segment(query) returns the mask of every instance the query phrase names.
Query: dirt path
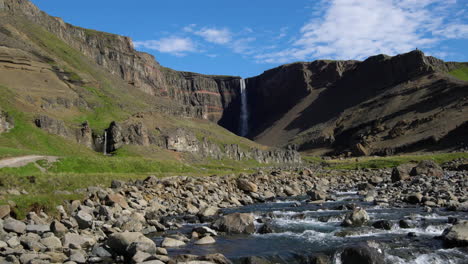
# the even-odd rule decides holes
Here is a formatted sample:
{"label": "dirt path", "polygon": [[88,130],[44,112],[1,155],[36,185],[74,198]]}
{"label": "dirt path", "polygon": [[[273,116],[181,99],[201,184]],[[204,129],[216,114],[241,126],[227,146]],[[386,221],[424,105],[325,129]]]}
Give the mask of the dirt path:
{"label": "dirt path", "polygon": [[10,167],[11,168],[15,168],[24,166],[30,163],[32,163],[41,160],[46,160],[49,162],[53,162],[57,161],[58,157],[54,156],[47,156],[33,155],[29,155],[27,156],[23,156],[11,158],[8,158],[0,160],[0,168]]}

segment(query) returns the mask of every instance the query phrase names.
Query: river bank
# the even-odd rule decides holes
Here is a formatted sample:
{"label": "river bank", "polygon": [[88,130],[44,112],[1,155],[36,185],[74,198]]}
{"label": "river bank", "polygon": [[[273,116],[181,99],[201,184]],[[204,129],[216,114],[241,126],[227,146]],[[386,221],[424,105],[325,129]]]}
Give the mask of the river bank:
{"label": "river bank", "polygon": [[[1,225],[0,259],[6,263],[195,263],[227,263],[234,261],[251,261],[245,263],[260,263],[249,257],[257,256],[258,250],[240,260],[222,255],[220,251],[199,251],[202,255],[186,255],[192,251],[185,246],[222,244],[226,237],[240,233],[249,236],[253,234],[268,233],[275,239],[275,233],[292,232],[287,228],[277,230],[275,213],[290,212],[290,208],[301,208],[297,214],[304,214],[303,220],[319,220],[316,216],[307,216],[309,212],[333,211],[335,215],[323,223],[340,226],[340,230],[335,230],[332,237],[339,231],[344,238],[357,228],[382,230],[388,227],[388,222],[375,223],[376,219],[396,222],[412,220],[406,216],[420,214],[420,220],[435,213],[445,224],[433,235],[441,238],[425,237],[442,249],[455,246],[466,246],[463,236],[441,234],[454,224],[463,232],[467,231],[463,221],[468,211],[468,173],[455,162],[446,165],[443,169],[434,163],[425,161],[418,164],[404,165],[394,169],[364,170],[351,171],[326,169],[321,167],[308,169],[260,171],[250,174],[204,177],[186,177],[182,176],[165,178],[149,177],[143,181],[123,182],[115,180],[109,188],[91,187],[86,189],[86,198],[82,201],[72,201],[59,208],[60,219],[52,219],[43,213],[32,211],[24,222],[9,217],[9,209],[4,206],[0,209]],[[364,239],[360,249],[339,249],[348,253],[340,255],[340,261],[363,255],[379,260],[387,254],[386,250],[369,246],[370,242]],[[372,216],[372,210],[383,208],[395,212],[407,210],[407,214],[399,214],[397,218],[385,219]],[[283,201],[288,198],[296,200],[282,203],[285,208],[273,211],[263,208],[247,209],[260,204],[267,205],[275,201]],[[323,261],[332,261],[332,248],[323,251]],[[355,192],[352,200],[343,199],[343,193]],[[302,226],[302,233],[309,233],[315,228]],[[416,216],[414,225],[420,225]],[[302,263],[315,263],[309,259]]]}

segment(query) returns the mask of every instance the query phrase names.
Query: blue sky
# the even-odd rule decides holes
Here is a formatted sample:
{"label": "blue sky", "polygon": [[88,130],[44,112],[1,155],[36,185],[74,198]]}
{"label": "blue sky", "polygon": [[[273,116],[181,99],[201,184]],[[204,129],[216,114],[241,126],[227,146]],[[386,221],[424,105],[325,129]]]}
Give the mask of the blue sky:
{"label": "blue sky", "polygon": [[175,69],[210,74],[238,75],[244,77],[250,77],[282,64],[298,61],[310,61],[318,59],[364,59],[369,56],[382,53],[392,55],[409,51],[418,48],[431,55],[450,61],[468,61],[468,0],[257,0],[238,0],[234,1],[220,0],[140,0],[136,1],[110,0],[82,0],[78,1],[50,0],[31,0],[50,15],[61,17],[67,22],[84,27],[128,36],[132,38],[137,49],[153,54],[162,65]]}

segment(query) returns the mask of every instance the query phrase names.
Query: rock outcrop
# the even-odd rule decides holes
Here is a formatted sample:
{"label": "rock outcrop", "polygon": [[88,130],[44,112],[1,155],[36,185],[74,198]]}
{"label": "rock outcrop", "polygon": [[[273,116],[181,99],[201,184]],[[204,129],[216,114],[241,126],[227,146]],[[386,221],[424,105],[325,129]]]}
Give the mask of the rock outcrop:
{"label": "rock outcrop", "polygon": [[0,133],[8,132],[8,131],[14,127],[14,121],[12,117],[6,112],[0,111]]}

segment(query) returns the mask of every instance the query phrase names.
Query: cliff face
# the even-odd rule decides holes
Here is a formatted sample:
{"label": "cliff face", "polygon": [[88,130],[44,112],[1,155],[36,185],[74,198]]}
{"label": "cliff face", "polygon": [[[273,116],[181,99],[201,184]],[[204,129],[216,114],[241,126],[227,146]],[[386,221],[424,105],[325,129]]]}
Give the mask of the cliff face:
{"label": "cliff face", "polygon": [[[468,117],[462,113],[467,110],[468,84],[450,76],[447,72],[461,66],[459,63],[447,63],[433,57],[427,57],[420,51],[416,51],[392,57],[383,55],[373,56],[362,62],[352,61],[317,61],[310,63],[298,63],[285,65],[248,80],[249,101],[251,101],[251,129],[250,136],[260,143],[274,145],[298,144],[302,150],[320,153],[367,155],[372,154],[389,154],[408,151],[427,150],[430,143],[438,148],[461,147],[461,143],[449,143],[447,136],[466,124]],[[466,136],[457,139],[462,142],[467,142]]]}
{"label": "cliff face", "polygon": [[[428,143],[447,149],[461,146],[453,136],[458,134],[461,142],[467,142],[466,133],[462,133],[467,123],[467,83],[449,76],[448,72],[460,67],[460,63],[448,63],[416,51],[392,57],[384,55],[373,56],[364,61],[328,61],[300,62],[281,66],[267,71],[260,75],[246,80],[250,130],[248,136],[261,144],[285,147],[291,144],[297,145],[302,150],[316,153],[355,155],[386,154],[409,151],[424,150]],[[74,115],[78,111],[94,111],[110,104],[118,105],[113,110],[126,112],[117,119],[106,119],[105,126],[112,120],[120,121],[137,112],[157,111],[174,116],[191,117],[212,121],[234,132],[238,132],[240,109],[240,78],[232,76],[216,76],[177,71],[160,66],[152,55],[136,51],[130,38],[86,29],[68,24],[41,11],[27,0],[5,0],[5,7],[0,15],[0,21],[5,17],[3,12],[14,17],[24,17],[47,30],[85,57],[125,87],[146,95],[132,94],[132,99],[116,104],[116,98],[126,94],[117,92],[102,101],[102,82],[94,78],[92,87],[84,80],[74,77],[72,71],[59,68],[42,55],[29,50],[27,35],[21,43],[11,40],[28,34],[11,34],[12,30],[5,27],[0,31],[0,38],[6,34],[15,35],[0,40],[9,49],[5,54],[16,54],[28,50],[28,65],[24,66],[24,60],[4,59],[3,53],[4,47],[0,47],[0,65],[9,69],[34,69],[37,78],[23,81],[21,92],[29,92],[28,85],[43,86],[44,71],[48,74],[47,96],[41,95],[41,110],[52,112],[50,116]],[[122,127],[121,121],[108,128],[111,138],[106,148],[111,151],[127,144],[163,146],[168,149],[184,151],[217,158],[228,157],[234,158],[253,157],[257,151],[239,152],[233,143],[225,143],[228,147],[218,148],[214,141],[201,139],[185,131],[179,138],[177,130],[165,137],[153,136],[154,126],[140,126],[136,123]],[[52,133],[75,138],[80,142],[99,151],[103,148],[103,134],[93,135],[90,124],[84,124],[71,130],[61,130],[65,125],[58,117],[57,122],[40,118],[38,125]],[[272,160],[286,158],[281,153],[257,154],[257,160]],[[133,98],[141,98],[151,102],[143,108],[137,106],[138,100]],[[24,97],[25,101],[33,101],[37,99]],[[18,74],[18,80],[27,75]],[[51,98],[52,93],[62,95]]]}
{"label": "cliff face", "polygon": [[[78,50],[84,55],[134,87],[143,91],[148,94],[160,97],[167,97],[180,107],[175,107],[166,111],[168,112],[206,119],[216,122],[220,122],[226,127],[232,129],[239,122],[231,119],[236,117],[230,113],[237,111],[239,88],[239,77],[221,76],[214,76],[185,72],[179,72],[161,66],[152,55],[134,50],[132,39],[126,37],[77,27],[66,23],[60,18],[52,17],[41,11],[28,0],[5,0],[5,10],[13,15],[24,16],[60,38],[72,47]],[[222,116],[227,109],[229,113],[225,116]],[[180,112],[180,108],[185,109]]]}

